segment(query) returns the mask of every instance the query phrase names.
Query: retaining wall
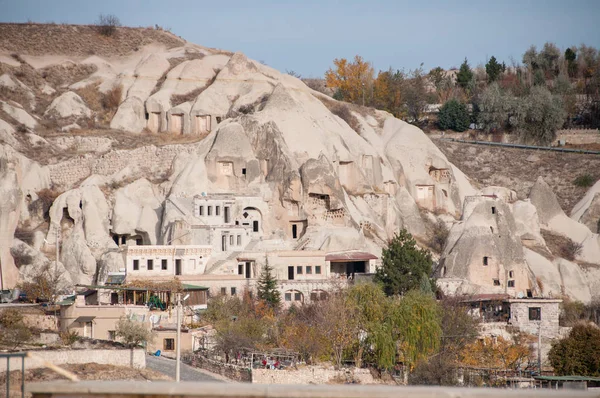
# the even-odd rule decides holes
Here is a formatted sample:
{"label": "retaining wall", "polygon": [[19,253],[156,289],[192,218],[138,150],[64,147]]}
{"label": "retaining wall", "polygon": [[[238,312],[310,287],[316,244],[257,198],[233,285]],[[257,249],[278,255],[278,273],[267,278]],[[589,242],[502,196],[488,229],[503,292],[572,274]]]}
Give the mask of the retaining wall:
{"label": "retaining wall", "polygon": [[[139,368],[146,368],[146,355],[144,349],[100,349],[96,350],[86,349],[74,350],[45,350],[33,351],[31,352],[41,359],[33,358],[25,358],[25,369],[35,369],[44,367],[42,360],[50,362],[56,365],[69,364],[81,364],[92,363]],[[10,363],[10,370],[16,370],[21,369],[21,358],[11,358]],[[0,361],[0,372],[6,372],[7,361],[4,359]]]}
{"label": "retaining wall", "polygon": [[343,384],[347,383],[368,384],[382,384],[381,380],[375,380],[368,369],[349,369],[335,370],[334,368],[317,366],[305,366],[297,369],[283,370],[259,369],[253,369],[252,374],[252,383],[263,384],[323,384],[336,383]]}
{"label": "retaining wall", "polygon": [[250,369],[230,364],[226,364],[218,361],[208,359],[201,356],[193,356],[184,358],[184,362],[188,363],[189,365],[203,369],[240,382],[252,382],[252,372]]}

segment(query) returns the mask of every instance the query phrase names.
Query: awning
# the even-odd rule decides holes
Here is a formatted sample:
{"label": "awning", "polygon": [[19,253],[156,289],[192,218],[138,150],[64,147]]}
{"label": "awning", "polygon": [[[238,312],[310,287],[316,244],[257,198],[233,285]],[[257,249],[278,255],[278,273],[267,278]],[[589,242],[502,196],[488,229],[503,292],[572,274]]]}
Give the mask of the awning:
{"label": "awning", "polygon": [[77,322],[83,323],[92,322],[95,318],[95,316],[80,316],[74,321]]}
{"label": "awning", "polygon": [[378,257],[370,253],[365,252],[353,251],[343,252],[331,253],[327,254],[325,258],[326,261],[335,262],[344,262],[361,261],[365,261],[377,259]]}

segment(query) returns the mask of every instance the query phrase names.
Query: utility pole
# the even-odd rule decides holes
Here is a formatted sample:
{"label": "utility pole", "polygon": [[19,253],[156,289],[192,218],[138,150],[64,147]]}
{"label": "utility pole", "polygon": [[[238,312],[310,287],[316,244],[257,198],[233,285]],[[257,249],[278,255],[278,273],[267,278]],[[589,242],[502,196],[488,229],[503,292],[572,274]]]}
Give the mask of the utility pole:
{"label": "utility pole", "polygon": [[538,335],[538,371],[540,376],[542,376],[542,369],[541,350],[541,329],[542,331],[541,318],[539,322]]}
{"label": "utility pole", "polygon": [[176,382],[180,382],[180,362],[181,358],[180,357],[181,353],[180,351],[181,329],[181,322],[180,318],[181,310],[181,293],[177,293],[177,309],[176,313],[177,321],[176,344]]}

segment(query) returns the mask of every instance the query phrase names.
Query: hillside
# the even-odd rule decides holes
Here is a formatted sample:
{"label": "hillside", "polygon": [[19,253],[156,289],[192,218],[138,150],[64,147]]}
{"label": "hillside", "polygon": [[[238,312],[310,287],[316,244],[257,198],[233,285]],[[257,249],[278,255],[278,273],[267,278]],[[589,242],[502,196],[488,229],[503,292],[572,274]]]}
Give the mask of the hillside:
{"label": "hillside", "polygon": [[89,25],[47,24],[29,23],[18,24],[0,23],[0,48],[8,53],[13,53],[27,56],[60,55],[88,56],[93,55],[113,57],[126,55],[138,51],[144,46],[151,44],[161,45],[168,49],[181,46],[185,44],[184,40],[167,31],[151,27],[141,28],[119,27],[114,34],[109,37],[98,34],[97,26]]}
{"label": "hillside", "polygon": [[561,206],[567,214],[573,207],[586,193],[588,188],[576,186],[573,182],[578,177],[585,174],[590,174],[596,182],[600,177],[600,156],[594,155],[576,154],[486,146],[465,144],[436,139],[435,143],[444,153],[450,161],[466,173],[481,187],[494,185],[507,187],[516,191],[520,199],[527,198],[531,188],[539,177],[543,178],[556,195]]}
{"label": "hillside", "polygon": [[[303,81],[236,53],[202,47],[158,29],[120,28],[108,39],[89,26],[18,24],[0,24],[0,197],[0,258],[2,287],[9,287],[42,273],[61,274],[60,288],[70,289],[76,284],[102,283],[108,274],[125,268],[126,245],[210,245],[193,274],[218,294],[223,276],[239,278],[238,291],[246,281],[238,268],[238,254],[252,255],[260,270],[270,253],[283,252],[297,255],[334,253],[362,251],[380,257],[383,246],[403,227],[424,247],[431,247],[440,266],[434,271],[444,290],[456,294],[499,293],[553,297],[566,295],[588,303],[600,293],[600,235],[590,230],[600,217],[600,185],[587,192],[572,185],[573,178],[586,172],[598,176],[599,159],[578,155],[519,152],[431,141],[420,129],[383,112],[337,101],[307,86]],[[585,195],[571,219],[565,215]],[[447,242],[440,234],[440,224],[449,229]],[[276,272],[285,281],[287,267]]]}

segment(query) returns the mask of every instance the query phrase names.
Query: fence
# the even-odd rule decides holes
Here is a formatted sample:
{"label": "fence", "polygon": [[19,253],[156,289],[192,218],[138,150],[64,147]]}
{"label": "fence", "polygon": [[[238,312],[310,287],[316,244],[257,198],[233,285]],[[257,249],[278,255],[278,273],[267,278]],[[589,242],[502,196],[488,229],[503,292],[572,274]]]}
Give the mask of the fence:
{"label": "fence", "polygon": [[10,397],[10,366],[11,358],[21,358],[21,397],[24,397],[25,391],[25,358],[27,353],[23,352],[18,353],[0,353],[0,358],[6,358],[6,397]]}
{"label": "fence", "polygon": [[465,140],[449,138],[440,138],[443,140],[453,142],[469,144],[502,147],[531,150],[537,150],[552,151],[570,153],[585,154],[589,154],[600,155],[600,151],[595,151],[579,149],[562,148],[541,146],[534,146],[519,144],[514,144],[494,142]]}

